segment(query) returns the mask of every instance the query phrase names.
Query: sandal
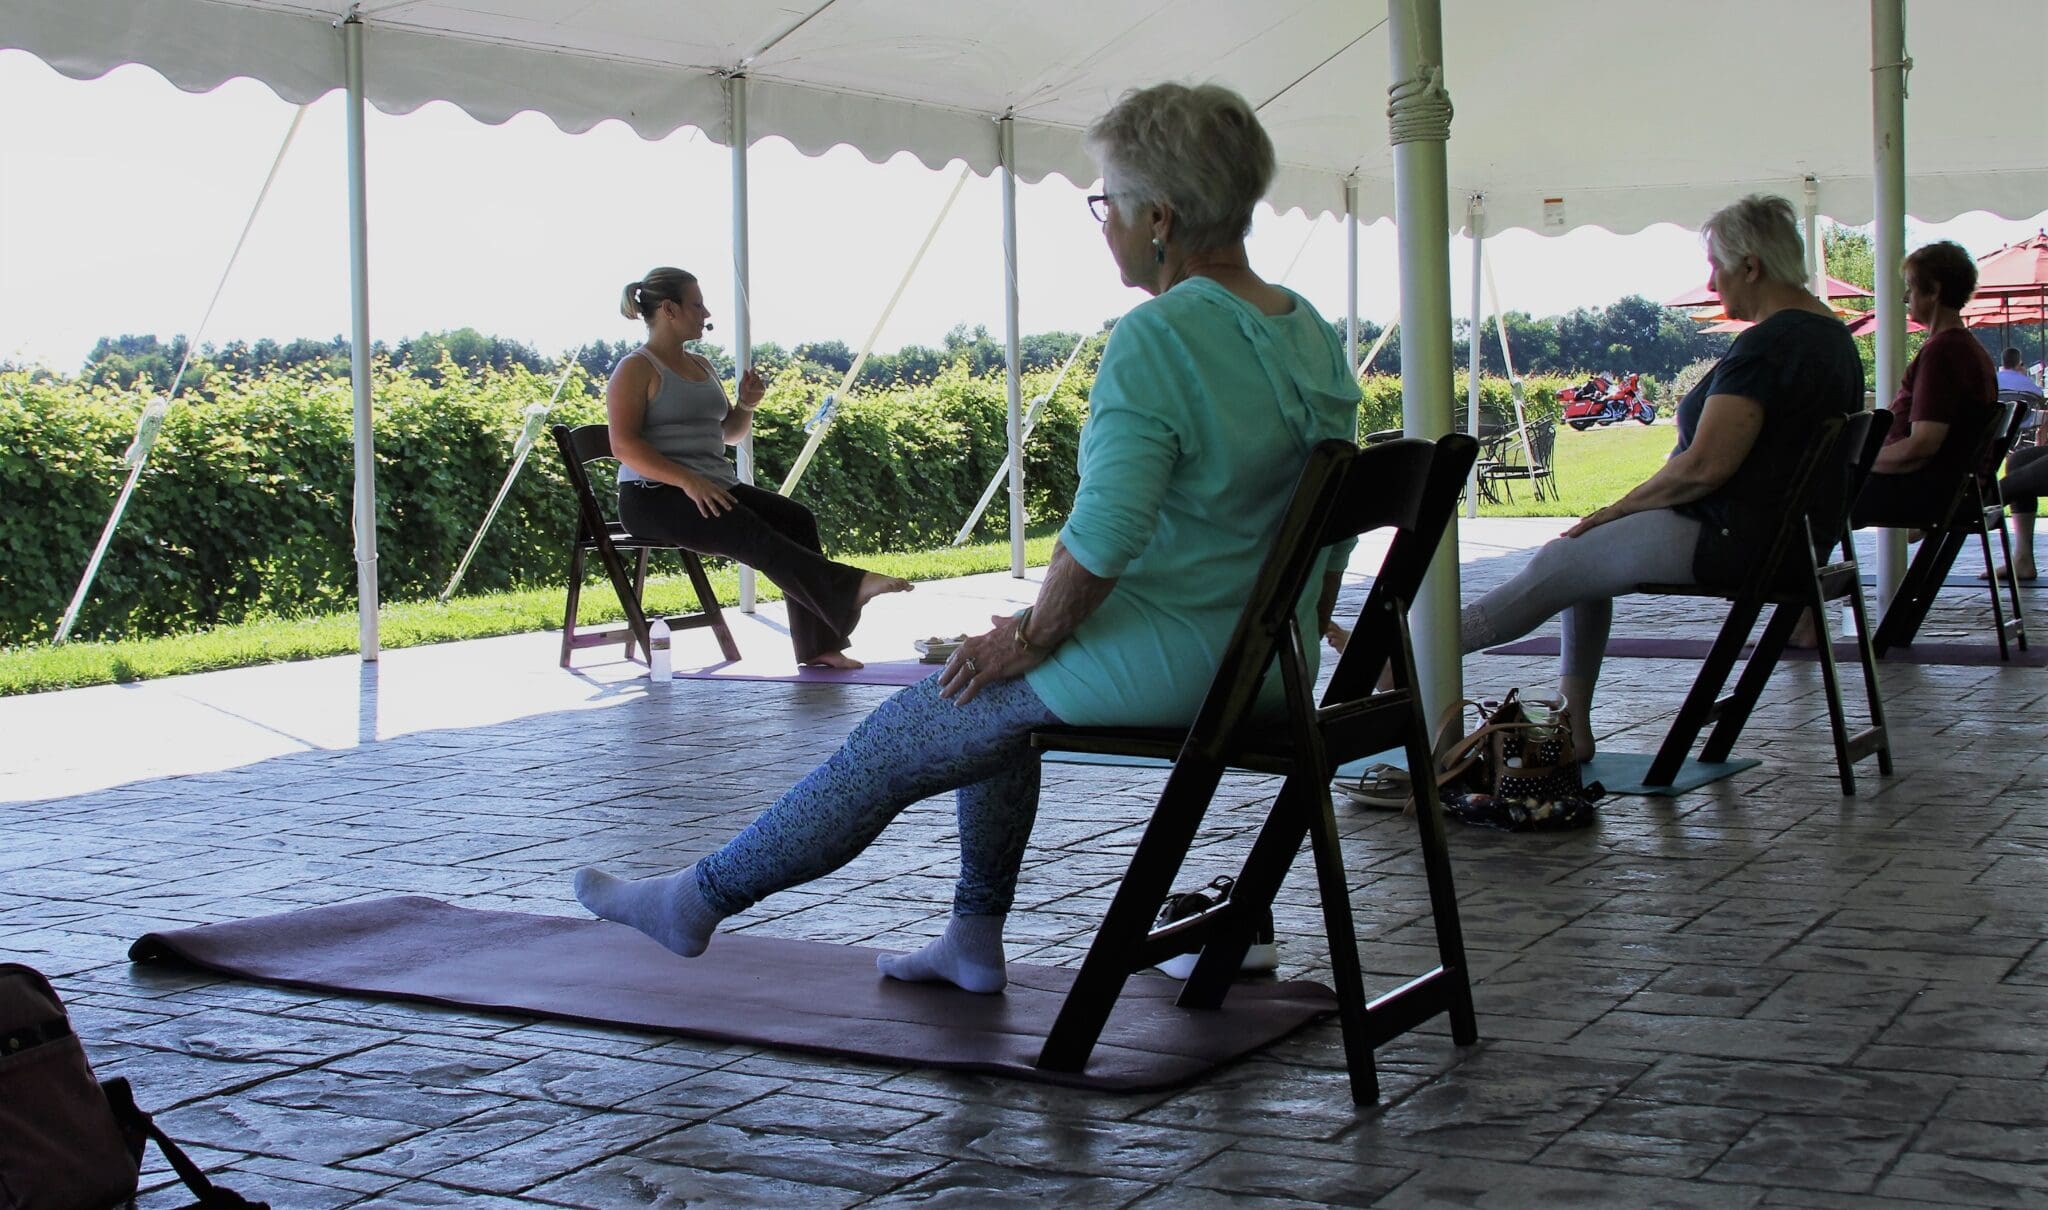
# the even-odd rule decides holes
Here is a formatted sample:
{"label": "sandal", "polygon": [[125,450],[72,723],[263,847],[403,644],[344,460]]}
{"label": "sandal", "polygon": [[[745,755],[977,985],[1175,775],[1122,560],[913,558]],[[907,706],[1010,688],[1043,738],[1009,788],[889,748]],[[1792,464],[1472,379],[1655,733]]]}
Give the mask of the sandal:
{"label": "sandal", "polygon": [[[1157,915],[1155,927],[1162,927],[1220,906],[1229,899],[1234,889],[1234,878],[1226,875],[1217,877],[1199,890],[1169,894]],[[1268,909],[1263,915],[1240,967],[1240,974],[1270,974],[1277,969],[1277,948],[1272,915]],[[1172,977],[1185,980],[1192,972],[1201,952],[1198,948],[1168,957],[1156,964],[1156,968]]]}
{"label": "sandal", "polygon": [[1413,786],[1407,770],[1395,765],[1380,763],[1366,767],[1356,782],[1340,782],[1334,787],[1354,802],[1362,806],[1377,810],[1400,811],[1406,809],[1413,796]]}

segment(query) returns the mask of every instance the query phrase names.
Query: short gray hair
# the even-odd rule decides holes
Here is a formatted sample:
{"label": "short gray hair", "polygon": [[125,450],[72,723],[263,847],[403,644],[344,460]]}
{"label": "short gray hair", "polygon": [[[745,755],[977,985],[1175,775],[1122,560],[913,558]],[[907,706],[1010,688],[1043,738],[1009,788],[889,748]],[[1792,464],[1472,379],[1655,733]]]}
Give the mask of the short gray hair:
{"label": "short gray hair", "polygon": [[1701,235],[1716,266],[1725,272],[1739,271],[1746,257],[1755,257],[1764,279],[1791,286],[1806,285],[1805,251],[1791,202],[1782,197],[1754,193],[1713,213],[1701,226]]}
{"label": "short gray hair", "polygon": [[1244,97],[1215,83],[1195,86],[1167,83],[1128,92],[1087,131],[1087,144],[1107,175],[1113,170],[1118,180],[1118,194],[1144,203],[1169,205],[1177,216],[1176,239],[1191,251],[1208,251],[1242,241],[1250,230],[1253,207],[1265,194],[1276,170],[1273,144]]}

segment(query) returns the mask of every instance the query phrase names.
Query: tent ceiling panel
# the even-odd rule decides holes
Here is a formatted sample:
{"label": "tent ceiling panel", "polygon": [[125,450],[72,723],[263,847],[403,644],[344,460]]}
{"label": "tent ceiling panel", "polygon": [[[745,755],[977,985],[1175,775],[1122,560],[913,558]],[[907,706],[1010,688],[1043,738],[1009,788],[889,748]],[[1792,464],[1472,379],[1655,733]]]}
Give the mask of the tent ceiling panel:
{"label": "tent ceiling panel", "polygon": [[[1027,4],[933,4],[926,0],[803,0],[799,3],[644,0],[370,0],[362,5],[370,100],[390,113],[445,99],[490,123],[533,109],[574,132],[614,118],[653,138],[687,125],[727,137],[721,74],[744,70],[751,78],[749,137],[781,136],[809,153],[848,143],[876,161],[906,150],[935,165],[959,158],[983,173],[995,167],[995,119],[1014,112],[1020,177],[1095,178],[1080,133],[1127,85],[1167,78],[1223,81],[1258,103],[1284,163],[1271,200],[1284,209],[1339,210],[1345,176],[1359,176],[1362,218],[1392,214],[1392,154],[1387,142],[1388,28],[1380,0],[1040,0]],[[1797,196],[1802,176],[1818,178],[1822,213],[1850,223],[1872,217],[1868,0],[1656,0],[1463,0],[1444,6],[1448,87],[1457,110],[1448,156],[1452,198],[1486,194],[1489,229],[1563,230],[1586,224],[1627,232],[1660,220],[1694,224],[1727,199],[1758,188]],[[2048,194],[2048,73],[2038,69],[2039,47],[2048,44],[2048,5],[2038,0],[1978,0],[1967,6],[1920,4],[1909,7],[1908,198],[1913,214],[1934,221],[1976,208],[2016,217],[2038,212]],[[94,77],[126,62],[144,63],[191,91],[252,75],[291,101],[312,100],[341,82],[340,0],[9,0],[0,11],[0,46],[29,50],[69,76]]]}

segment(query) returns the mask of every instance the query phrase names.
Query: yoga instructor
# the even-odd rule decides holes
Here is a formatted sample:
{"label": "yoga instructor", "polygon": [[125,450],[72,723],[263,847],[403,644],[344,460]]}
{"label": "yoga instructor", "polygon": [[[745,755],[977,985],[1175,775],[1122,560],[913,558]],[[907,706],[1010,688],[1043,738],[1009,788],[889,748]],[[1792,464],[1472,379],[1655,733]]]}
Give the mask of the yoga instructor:
{"label": "yoga instructor", "polygon": [[[1124,283],[1152,295],[1117,323],[1096,376],[1079,448],[1080,485],[1034,606],[963,643],[940,673],[891,697],[853,731],[840,749],[725,846],[676,874],[628,882],[589,868],[576,875],[576,896],[596,915],[633,926],[685,958],[702,953],[720,921],[775,893],[834,871],[855,857],[909,804],[955,790],[961,865],[945,934],[915,953],[880,958],[882,974],[993,993],[1006,985],[1002,932],[1039,801],[1039,763],[1027,737],[1044,724],[1188,725],[1197,710],[1313,444],[1355,436],[1359,390],[1333,328],[1301,297],[1261,279],[1249,265],[1243,240],[1275,170],[1272,144],[1244,99],[1222,87],[1166,84],[1127,94],[1087,132],[1104,184],[1089,202]],[[1322,631],[1348,544],[1331,552],[1318,588],[1298,605],[1309,634]]]}

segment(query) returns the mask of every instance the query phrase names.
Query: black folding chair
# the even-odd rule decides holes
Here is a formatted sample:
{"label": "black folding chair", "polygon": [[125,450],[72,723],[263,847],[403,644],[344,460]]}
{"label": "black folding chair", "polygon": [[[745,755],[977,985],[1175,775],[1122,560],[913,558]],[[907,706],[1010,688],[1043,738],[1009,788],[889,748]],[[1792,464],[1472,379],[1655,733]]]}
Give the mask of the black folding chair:
{"label": "black folding chair", "polygon": [[[1163,757],[1175,762],[1149,823],[1037,1061],[1046,1070],[1081,1071],[1128,976],[1199,943],[1201,953],[1176,1002],[1186,1009],[1218,1008],[1306,835],[1311,841],[1353,1095],[1362,1104],[1378,1098],[1372,1049],[1442,1012],[1449,1015],[1454,1042],[1469,1045],[1478,1035],[1441,812],[1435,796],[1425,794],[1415,817],[1440,956],[1438,967],[1368,1004],[1365,996],[1344,863],[1328,787],[1338,765],[1356,758],[1400,747],[1414,770],[1432,769],[1431,741],[1420,701],[1407,623],[1407,612],[1454,509],[1477,449],[1469,437],[1454,434],[1439,441],[1399,440],[1360,450],[1342,441],[1323,441],[1312,452],[1199,713],[1189,729],[1051,727],[1033,733],[1037,749]],[[1286,778],[1226,902],[1155,931],[1152,925],[1227,768],[1281,775]],[[1327,545],[1381,527],[1398,531],[1319,705],[1304,657],[1317,636],[1302,634],[1295,613]],[[1286,699],[1285,719],[1253,716],[1261,684],[1277,661]],[[1392,690],[1373,692],[1381,673],[1391,668]]]}
{"label": "black folding chair", "polygon": [[[1918,549],[1879,624],[1874,643],[1880,656],[1894,646],[1910,646],[1962,549],[1973,536],[1980,542],[1987,569],[1994,568],[1991,535],[1997,533],[2007,568],[2012,566],[2011,541],[2005,527],[2004,507],[1996,487],[1996,475],[2020,433],[2026,414],[2017,401],[2007,401],[1995,408],[1978,443],[1969,450],[1969,458],[1957,468],[1955,489],[1945,509],[1918,526],[1924,533]],[[2010,659],[2011,644],[2027,650],[2023,612],[2016,579],[2004,576],[2012,614],[2006,618],[2000,602],[1998,577],[1987,582],[2001,659]]]}
{"label": "black folding chair", "polygon": [[[607,425],[593,424],[574,428],[556,423],[551,430],[563,460],[565,472],[578,498],[578,530],[572,544],[560,659],[561,667],[569,667],[572,651],[624,638],[626,659],[632,659],[636,643],[642,652],[649,652],[648,621],[642,605],[651,551],[675,550],[699,601],[700,613],[663,618],[672,632],[709,626],[713,630],[726,661],[738,661],[741,656],[696,552],[673,544],[629,535],[622,523],[605,513],[591,485],[586,464],[613,458]],[[587,552],[594,550],[627,615],[624,626],[578,632],[577,620]],[[619,551],[637,551],[637,568],[629,578]]]}
{"label": "black folding chair", "polygon": [[[1889,412],[1862,412],[1846,418],[1831,418],[1818,427],[1784,497],[1781,523],[1743,584],[1725,590],[1702,585],[1642,584],[1632,591],[1654,595],[1719,597],[1730,602],[1729,612],[1643,783],[1649,786],[1671,786],[1700,732],[1709,723],[1716,724],[1700,756],[1706,762],[1726,761],[1803,613],[1811,609],[1822,638],[1818,652],[1841,788],[1845,796],[1856,794],[1854,764],[1875,753],[1882,776],[1892,775],[1892,762],[1855,547],[1847,519],[1849,507],[1871,470],[1891,420]],[[1826,640],[1825,607],[1841,598],[1850,601],[1871,726],[1853,735],[1849,732],[1832,644]],[[1725,698],[1718,696],[1764,608],[1774,610],[1733,691]],[[1843,551],[1839,561],[1821,562],[1837,543]]]}

